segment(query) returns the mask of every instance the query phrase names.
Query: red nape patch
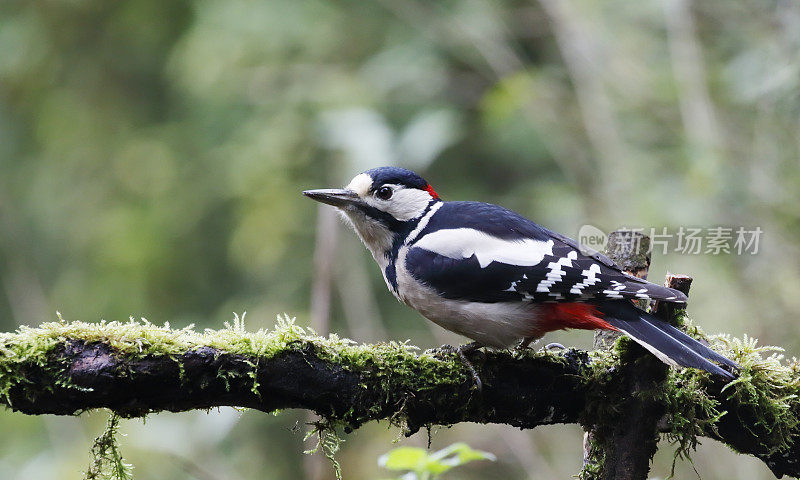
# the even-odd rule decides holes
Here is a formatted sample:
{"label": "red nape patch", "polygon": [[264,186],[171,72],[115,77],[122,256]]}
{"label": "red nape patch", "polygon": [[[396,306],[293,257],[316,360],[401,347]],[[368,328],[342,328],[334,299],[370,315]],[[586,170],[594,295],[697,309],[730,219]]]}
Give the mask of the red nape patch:
{"label": "red nape patch", "polygon": [[545,303],[541,305],[540,329],[544,332],[570,328],[581,329],[601,329],[618,330],[602,319],[603,313],[599,311],[595,305],[585,303],[571,302],[566,303]]}
{"label": "red nape patch", "polygon": [[428,192],[431,196],[431,197],[435,199],[439,199],[439,195],[434,191],[433,187],[429,184],[427,184],[424,190]]}

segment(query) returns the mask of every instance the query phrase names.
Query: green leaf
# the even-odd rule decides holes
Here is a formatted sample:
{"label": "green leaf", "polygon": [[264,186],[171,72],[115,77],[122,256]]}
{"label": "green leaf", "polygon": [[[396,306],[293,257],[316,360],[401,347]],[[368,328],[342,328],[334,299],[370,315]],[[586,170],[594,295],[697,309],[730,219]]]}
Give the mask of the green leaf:
{"label": "green leaf", "polygon": [[378,462],[379,465],[390,470],[409,470],[419,472],[423,470],[427,460],[428,454],[424,449],[415,447],[399,447],[379,457]]}
{"label": "green leaf", "polygon": [[409,447],[399,447],[380,457],[378,461],[379,465],[391,470],[403,470],[415,472],[423,478],[428,478],[425,474],[436,476],[443,474],[453,468],[475,460],[497,460],[492,453],[472,449],[466,443],[456,443],[429,455],[423,448]]}
{"label": "green leaf", "polygon": [[496,461],[496,456],[491,453],[473,449],[465,443],[460,442],[451,445],[441,450],[430,455],[430,457],[452,467],[462,465],[477,460],[485,460]]}

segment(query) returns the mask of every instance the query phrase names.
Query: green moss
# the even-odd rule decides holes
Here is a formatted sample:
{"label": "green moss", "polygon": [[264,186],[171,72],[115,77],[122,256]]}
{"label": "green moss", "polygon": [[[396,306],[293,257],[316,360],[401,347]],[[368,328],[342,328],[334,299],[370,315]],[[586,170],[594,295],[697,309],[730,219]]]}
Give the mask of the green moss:
{"label": "green moss", "polygon": [[125,463],[121,455],[117,440],[119,423],[120,417],[112,413],[109,418],[105,431],[99,436],[95,440],[91,450],[92,456],[92,463],[84,476],[84,480],[130,480],[133,478],[131,472],[132,466]]}
{"label": "green moss", "polygon": [[708,394],[703,381],[704,375],[698,372],[687,370],[670,369],[667,379],[656,394],[666,406],[666,413],[670,429],[665,436],[675,447],[672,473],[678,459],[691,460],[690,453],[696,449],[699,437],[715,429],[715,423],[726,413],[719,410],[719,402]]}
{"label": "green moss", "polygon": [[690,323],[688,316],[684,308],[679,308],[675,310],[675,314],[672,318],[672,324],[679,327],[682,327]]}
{"label": "green moss", "polygon": [[758,346],[756,339],[746,336],[742,339],[718,335],[717,339],[725,344],[729,353],[743,368],[740,376],[725,387],[722,392],[729,400],[733,400],[741,409],[740,415],[745,414],[753,420],[745,422],[758,437],[768,454],[784,453],[793,447],[792,432],[796,432],[800,424],[800,362],[795,358],[785,364],[781,348],[772,346]]}
{"label": "green moss", "polygon": [[[175,357],[203,347],[211,347],[225,353],[238,354],[252,358],[252,390],[258,393],[257,363],[271,358],[278,354],[292,349],[313,348],[316,355],[343,368],[355,370],[369,368],[387,391],[399,388],[405,391],[419,391],[444,383],[453,384],[462,382],[468,377],[464,367],[455,357],[439,359],[427,354],[419,354],[418,349],[403,342],[392,342],[369,345],[359,344],[332,334],[324,338],[297,325],[287,316],[279,316],[274,330],[245,331],[244,317],[236,315],[231,324],[227,323],[223,329],[198,332],[191,326],[177,330],[171,329],[168,323],[158,327],[144,319],[139,321],[86,323],[61,321],[42,324],[38,327],[20,327],[15,333],[0,333],[0,397],[9,405],[11,401],[9,394],[12,388],[24,386],[27,382],[22,370],[25,365],[46,368],[57,376],[63,367],[53,361],[55,350],[67,340],[80,340],[90,343],[100,342],[109,345],[121,355],[130,357],[159,356]],[[227,383],[231,380],[229,372],[219,371],[217,375]],[[185,372],[179,368],[180,381],[184,381]],[[58,380],[64,385],[70,384],[67,378]]]}
{"label": "green moss", "polygon": [[[723,397],[715,398],[710,396],[705,387],[708,383],[708,373],[695,370],[672,370],[665,386],[664,398],[667,402],[672,431],[666,437],[677,445],[675,458],[689,458],[689,454],[696,448],[698,436],[713,434],[716,430],[716,424],[724,415],[736,415],[761,444],[762,454],[770,455],[784,453],[796,447],[796,433],[800,423],[800,363],[797,358],[785,363],[779,347],[758,346],[757,340],[747,336],[741,339],[726,335],[706,336],[701,329],[687,320],[688,331],[694,336],[708,340],[717,351],[737,362],[742,368],[739,377],[726,385],[722,390]],[[722,410],[720,399],[733,407],[732,411]],[[693,409],[685,407],[693,404]]]}
{"label": "green moss", "polygon": [[580,480],[595,480],[601,478],[605,462],[605,456],[601,447],[590,439],[589,450],[590,454],[577,477]]}
{"label": "green moss", "polygon": [[626,345],[627,339],[620,337],[611,349],[598,349],[590,352],[590,361],[584,372],[583,378],[586,394],[586,401],[583,415],[580,421],[586,430],[597,424],[598,419],[615,419],[624,410],[612,399],[616,398],[613,393],[619,389],[617,370],[621,352],[625,353],[625,349],[619,347]]}
{"label": "green moss", "polygon": [[[690,459],[690,454],[696,447],[700,436],[714,435],[719,420],[725,415],[737,415],[741,421],[761,443],[763,453],[770,455],[783,453],[798,447],[796,433],[800,425],[800,362],[796,359],[785,362],[779,347],[758,346],[756,339],[745,336],[742,340],[727,335],[707,336],[683,315],[680,321],[686,323],[688,332],[695,337],[709,341],[713,348],[743,366],[739,377],[725,386],[719,396],[713,396],[708,389],[715,383],[710,373],[694,369],[669,369],[667,379],[648,395],[667,406],[667,418],[670,430],[665,437],[676,445],[675,459]],[[620,359],[628,358],[632,342],[622,336],[610,349],[591,352],[591,362],[585,373],[587,389],[587,402],[582,423],[585,427],[607,432],[623,412],[619,404],[625,399],[615,394],[620,386],[617,371]],[[603,458],[599,457],[591,460],[581,473],[581,478],[594,478]],[[723,410],[721,400],[733,409],[728,411]]]}
{"label": "green moss", "polygon": [[341,467],[335,456],[344,440],[337,432],[338,423],[327,420],[313,423],[313,428],[308,432],[304,438],[304,442],[315,435],[317,438],[317,442],[314,448],[304,451],[304,454],[310,455],[321,451],[325,457],[329,460],[334,471],[335,479],[342,480],[342,474]]}
{"label": "green moss", "polygon": [[[435,357],[403,342],[362,345],[336,335],[318,336],[310,329],[300,327],[285,315],[279,316],[275,329],[247,332],[243,317],[237,316],[222,329],[197,331],[192,326],[173,331],[168,324],[157,326],[144,319],[139,321],[87,323],[58,321],[35,327],[20,327],[15,333],[0,333],[0,399],[11,405],[10,391],[35,396],[35,388],[27,389],[26,368],[39,367],[52,374],[58,385],[74,388],[63,375],[63,366],[54,361],[54,354],[66,340],[106,343],[122,355],[133,357],[156,355],[175,357],[203,347],[211,347],[223,352],[243,355],[251,360],[252,370],[249,374],[253,392],[258,393],[257,371],[258,363],[290,350],[310,350],[323,359],[348,370],[370,370],[370,376],[377,379],[377,390],[388,397],[402,391],[411,394],[444,385],[463,384],[470,376],[456,355]],[[666,404],[672,431],[666,436],[676,444],[676,458],[687,457],[696,446],[698,436],[711,434],[722,415],[738,415],[759,439],[766,453],[781,453],[797,446],[791,434],[800,428],[800,364],[795,358],[787,364],[776,347],[759,347],[752,338],[735,339],[725,336],[709,337],[713,347],[743,366],[740,377],[725,387],[721,396],[712,396],[708,389],[713,383],[708,373],[692,369],[670,369],[667,380],[647,394]],[[621,389],[620,359],[629,358],[632,342],[621,337],[611,349],[591,352],[591,360],[582,375],[587,394],[585,412],[581,422],[585,427],[608,427],[624,413],[614,393]],[[387,416],[386,408],[392,408],[388,415],[393,424],[404,424],[403,405],[378,400],[366,411],[337,412],[325,421],[348,430],[372,419]],[[515,357],[546,356],[553,361],[567,361],[552,353],[514,352]],[[693,336],[706,338],[701,331],[687,320],[687,329]],[[221,371],[217,374],[227,382],[233,380],[231,372]],[[731,412],[722,411],[721,401],[733,406]],[[181,382],[185,381],[185,372],[179,367],[178,375]],[[602,458],[595,461],[590,468],[600,468]],[[364,384],[365,394],[375,395],[375,387],[369,392]]]}

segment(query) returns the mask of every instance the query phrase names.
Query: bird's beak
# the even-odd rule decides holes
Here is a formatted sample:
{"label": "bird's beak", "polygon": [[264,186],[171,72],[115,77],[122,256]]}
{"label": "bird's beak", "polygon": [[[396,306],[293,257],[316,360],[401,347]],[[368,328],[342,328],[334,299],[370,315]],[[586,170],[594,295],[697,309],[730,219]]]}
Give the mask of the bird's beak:
{"label": "bird's beak", "polygon": [[343,207],[360,202],[361,200],[359,196],[354,191],[343,189],[319,189],[315,190],[302,191],[304,195],[316,201],[337,207]]}

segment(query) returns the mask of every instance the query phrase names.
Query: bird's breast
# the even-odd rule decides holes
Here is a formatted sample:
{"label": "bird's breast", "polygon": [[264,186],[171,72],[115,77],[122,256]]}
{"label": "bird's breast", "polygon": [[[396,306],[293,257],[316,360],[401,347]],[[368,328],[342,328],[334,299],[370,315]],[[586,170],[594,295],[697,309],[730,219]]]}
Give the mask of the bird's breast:
{"label": "bird's breast", "polygon": [[405,259],[407,247],[400,249],[394,264],[397,289],[393,293],[401,301],[416,310],[428,319],[446,329],[465,336],[488,346],[497,347],[508,347],[523,338],[540,336],[539,329],[540,317],[534,304],[519,301],[490,303],[444,298],[434,289],[413,277],[406,266]]}

